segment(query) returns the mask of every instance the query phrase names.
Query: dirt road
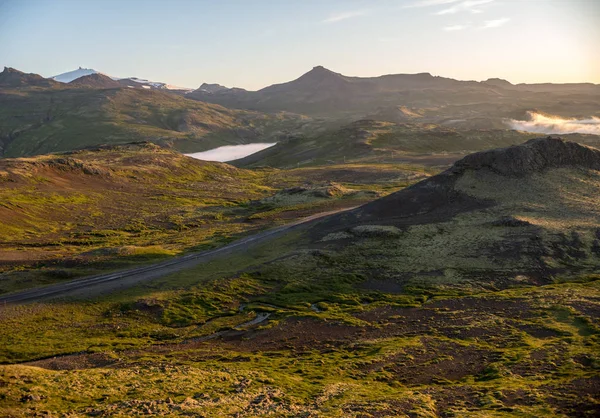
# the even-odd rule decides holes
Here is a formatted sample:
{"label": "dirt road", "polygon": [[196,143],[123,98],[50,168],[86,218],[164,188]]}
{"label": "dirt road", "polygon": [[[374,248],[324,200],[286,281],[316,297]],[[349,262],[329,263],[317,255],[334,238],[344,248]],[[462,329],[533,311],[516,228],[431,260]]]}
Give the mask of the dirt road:
{"label": "dirt road", "polygon": [[277,228],[270,229],[239,240],[214,250],[193,253],[148,266],[141,267],[64,282],[39,288],[31,289],[0,296],[0,304],[17,304],[37,301],[66,296],[113,292],[117,290],[128,288],[141,282],[147,281],[183,270],[188,269],[217,257],[228,254],[234,251],[246,250],[252,246],[276,237],[295,227],[329,215],[349,210],[355,208],[346,208],[338,210],[316,214]]}

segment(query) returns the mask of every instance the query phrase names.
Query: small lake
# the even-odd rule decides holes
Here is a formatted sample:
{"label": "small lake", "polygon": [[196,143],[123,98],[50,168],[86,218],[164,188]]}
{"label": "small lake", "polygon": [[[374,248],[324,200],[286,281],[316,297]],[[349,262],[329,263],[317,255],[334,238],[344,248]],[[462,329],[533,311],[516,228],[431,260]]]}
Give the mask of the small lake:
{"label": "small lake", "polygon": [[248,144],[228,146],[223,146],[206,151],[188,154],[184,154],[197,159],[208,161],[212,161],[225,162],[234,160],[245,157],[270,147],[275,145],[277,143],[251,143],[253,144]]}

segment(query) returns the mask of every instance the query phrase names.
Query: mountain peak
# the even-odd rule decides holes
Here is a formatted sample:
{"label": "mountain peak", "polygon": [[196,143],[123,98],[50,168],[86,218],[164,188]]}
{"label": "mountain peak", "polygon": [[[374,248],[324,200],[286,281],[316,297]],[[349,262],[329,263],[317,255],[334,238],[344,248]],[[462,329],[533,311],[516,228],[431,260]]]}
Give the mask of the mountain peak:
{"label": "mountain peak", "polygon": [[320,65],[314,67],[307,73],[305,75],[313,74],[326,75],[330,75],[341,76],[341,74],[336,73]]}
{"label": "mountain peak", "polygon": [[498,78],[489,78],[482,83],[490,85],[497,87],[511,87],[514,85],[508,81],[504,79]]}
{"label": "mountain peak", "polygon": [[9,73],[22,74],[26,74],[14,68],[5,66],[3,72],[4,73]]}
{"label": "mountain peak", "polygon": [[342,74],[336,73],[322,66],[316,66],[311,70],[303,75],[295,81],[301,81],[313,83],[317,83],[330,81],[334,81],[344,80],[344,76]]}
{"label": "mountain peak", "polygon": [[23,72],[11,67],[4,67],[4,70],[0,74],[0,86],[9,87],[43,86],[45,87],[49,87],[53,85],[53,81],[45,78],[37,74]]}
{"label": "mountain peak", "polygon": [[230,89],[226,87],[216,83],[203,83],[197,90],[197,91],[209,93],[217,93],[217,92],[229,90]]}
{"label": "mountain peak", "polygon": [[103,74],[99,73],[95,73],[87,75],[77,78],[67,84],[77,87],[102,88],[112,88],[121,87],[121,83],[118,82]]}
{"label": "mountain peak", "polygon": [[93,74],[99,73],[99,71],[92,69],[80,67],[78,69],[57,75],[52,78],[53,80],[64,83],[69,83],[74,80],[81,77]]}

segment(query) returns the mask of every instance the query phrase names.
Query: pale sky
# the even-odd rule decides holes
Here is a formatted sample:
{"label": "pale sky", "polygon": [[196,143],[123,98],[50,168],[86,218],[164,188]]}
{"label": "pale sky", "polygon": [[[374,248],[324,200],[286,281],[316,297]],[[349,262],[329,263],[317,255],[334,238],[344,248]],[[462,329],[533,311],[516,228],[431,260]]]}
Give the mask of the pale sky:
{"label": "pale sky", "polygon": [[233,0],[173,0],[169,1],[115,0],[0,0],[0,64],[49,77],[81,67],[92,68],[115,77],[139,77],[187,87],[197,87],[204,82],[255,89],[296,78],[318,64],[349,76],[375,76],[384,74],[429,72],[436,75],[466,80],[482,80],[497,76],[513,82],[600,82],[600,0]]}

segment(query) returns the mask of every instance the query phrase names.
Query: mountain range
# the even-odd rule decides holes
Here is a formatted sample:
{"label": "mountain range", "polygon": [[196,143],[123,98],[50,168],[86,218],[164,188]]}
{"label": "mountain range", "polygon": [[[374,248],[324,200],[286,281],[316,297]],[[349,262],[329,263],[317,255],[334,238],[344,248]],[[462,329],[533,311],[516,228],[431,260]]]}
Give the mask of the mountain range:
{"label": "mountain range", "polygon": [[114,80],[105,75],[96,73],[80,77],[68,83],[62,83],[33,74],[27,74],[7,67],[0,75],[0,156],[22,156],[77,149],[104,144],[125,143],[137,140],[148,140],[188,152],[200,151],[220,145],[259,142],[269,137],[283,135],[288,130],[301,131],[306,123],[306,118],[285,113],[269,114],[252,111],[228,109],[221,106],[189,99],[185,95],[173,93],[165,89],[148,89],[128,79]]}
{"label": "mountain range", "polygon": [[[296,80],[252,91],[205,83],[190,93],[82,69],[54,80],[6,67],[0,76],[0,347],[0,416],[254,416],[447,418],[452,417],[594,417],[600,414],[600,130],[600,86],[591,84],[512,84],[505,80],[461,81],[421,73],[365,78],[345,76],[318,66]],[[254,142],[278,143],[230,164],[202,161],[181,153]]]}
{"label": "mountain range", "polygon": [[[168,90],[163,83],[155,83],[135,78],[117,79],[90,69],[80,69],[48,79],[7,68],[0,76],[0,100],[4,105],[0,117],[0,146],[5,156],[19,156],[67,150],[106,143],[121,143],[133,140],[148,140],[188,152],[201,151],[222,145],[256,142],[277,142],[281,144],[254,157],[252,164],[284,165],[354,158],[393,156],[393,151],[410,152],[453,152],[463,154],[495,146],[515,144],[532,136],[513,130],[514,120],[527,120],[542,114],[550,123],[553,117],[586,119],[600,116],[600,86],[588,83],[572,84],[513,84],[501,79],[490,79],[482,82],[454,80],[429,74],[400,74],[366,78],[345,76],[319,66],[295,80],[253,91],[204,83],[195,91]],[[576,140],[595,145],[595,136],[580,136]],[[79,129],[91,123],[96,128],[83,135]],[[266,158],[262,163],[256,159],[261,156]],[[229,122],[223,123],[225,113]],[[282,157],[271,158],[276,153]]]}
{"label": "mountain range", "polygon": [[351,77],[336,73],[321,66],[317,66],[297,79],[286,83],[269,86],[257,91],[249,91],[237,88],[229,89],[209,89],[201,87],[188,95],[192,98],[231,107],[266,111],[283,110],[321,117],[345,117],[354,118],[372,114],[392,113],[395,121],[404,120],[407,115],[393,111],[400,106],[413,109],[411,117],[417,116],[425,122],[467,118],[471,120],[491,114],[492,106],[495,114],[487,127],[502,118],[519,116],[525,108],[536,109],[549,113],[570,116],[598,114],[598,102],[600,95],[600,86],[588,83],[570,84],[512,84],[506,80],[492,79],[481,82],[456,80],[432,75],[428,73],[386,75],[378,77]]}
{"label": "mountain range", "polygon": [[[171,90],[186,91],[194,90],[188,88],[175,86],[162,82],[152,81],[135,77],[119,78],[110,76],[106,76],[117,81],[123,81],[125,85],[127,82],[136,83],[146,88]],[[64,83],[70,83],[82,77],[98,74],[105,75],[105,74],[93,69],[79,67],[78,69],[64,73],[51,77],[53,80]]]}

